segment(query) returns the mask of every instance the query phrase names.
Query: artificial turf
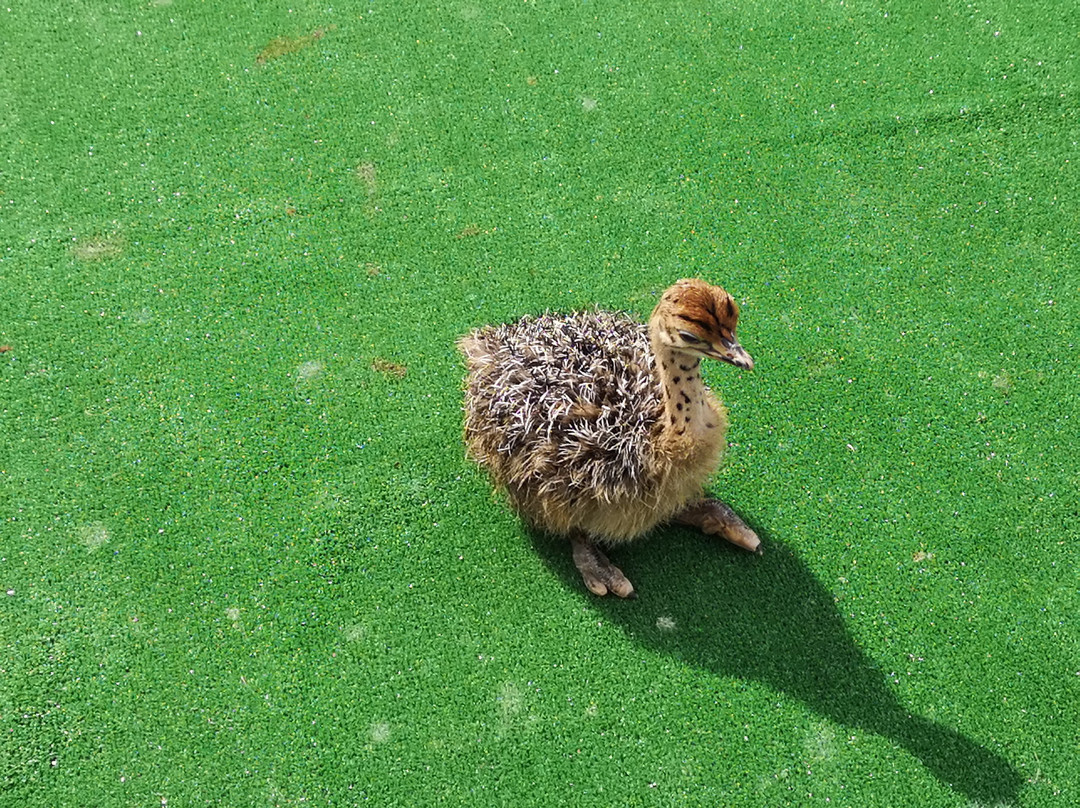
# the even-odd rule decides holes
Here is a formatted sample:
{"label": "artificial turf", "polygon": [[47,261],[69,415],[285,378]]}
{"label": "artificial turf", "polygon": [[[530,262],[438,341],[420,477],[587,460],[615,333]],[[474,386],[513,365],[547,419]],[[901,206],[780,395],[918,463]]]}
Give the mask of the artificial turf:
{"label": "artificial turf", "polygon": [[[1077,550],[1078,138],[1076,9],[1064,2],[608,2],[311,3],[158,1],[18,4],[0,10],[0,699],[0,803],[15,806],[242,805],[1045,806],[1080,800],[1080,661]],[[731,411],[730,451],[714,486],[765,538],[761,558],[671,528],[614,555],[641,594],[630,603],[587,595],[562,543],[526,532],[463,455],[456,337],[479,324],[599,304],[647,316],[661,288],[685,275],[723,284],[743,306],[739,332],[756,370],[706,369]]]}

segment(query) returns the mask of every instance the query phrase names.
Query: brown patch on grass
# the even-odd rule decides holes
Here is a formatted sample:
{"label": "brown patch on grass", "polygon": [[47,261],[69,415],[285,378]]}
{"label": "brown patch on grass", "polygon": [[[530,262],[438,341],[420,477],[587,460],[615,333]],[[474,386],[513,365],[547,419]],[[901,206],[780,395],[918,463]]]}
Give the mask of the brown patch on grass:
{"label": "brown patch on grass", "polygon": [[481,235],[488,235],[493,234],[497,228],[483,229],[473,223],[464,228],[456,236],[458,239]]}
{"label": "brown patch on grass", "polygon": [[357,166],[354,173],[358,181],[363,185],[367,195],[368,200],[366,212],[371,215],[381,210],[377,203],[378,195],[378,186],[377,169],[375,164],[371,162],[364,162]]}
{"label": "brown patch on grass", "polygon": [[255,60],[256,64],[262,65],[269,61],[297,52],[312,45],[327,33],[336,29],[337,25],[331,25],[325,28],[316,29],[311,34],[295,37],[277,37],[273,39],[260,51]]}
{"label": "brown patch on grass", "polygon": [[372,262],[368,262],[364,264],[368,277],[376,277],[380,275],[383,270],[379,264]]}
{"label": "brown patch on grass", "polygon": [[85,261],[98,261],[117,257],[122,254],[126,245],[125,239],[119,235],[110,235],[76,242],[71,249],[72,255],[77,259]]}
{"label": "brown patch on grass", "polygon": [[358,165],[355,171],[356,177],[365,187],[369,196],[374,196],[377,191],[377,172],[375,164],[370,162],[365,162]]}
{"label": "brown patch on grass", "polygon": [[404,378],[407,373],[407,367],[403,364],[377,357],[371,363],[372,369],[385,376],[399,379]]}

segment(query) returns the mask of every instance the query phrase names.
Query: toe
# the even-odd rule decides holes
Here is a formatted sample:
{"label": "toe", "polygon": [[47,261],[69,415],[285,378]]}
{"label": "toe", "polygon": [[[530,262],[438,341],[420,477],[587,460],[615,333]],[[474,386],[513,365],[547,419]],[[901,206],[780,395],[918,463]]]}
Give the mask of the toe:
{"label": "toe", "polygon": [[633,586],[620,569],[604,558],[605,565],[597,572],[603,577],[603,582],[607,590],[622,598],[635,598],[636,594]]}
{"label": "toe", "polygon": [[755,532],[745,525],[728,525],[722,532],[723,537],[730,542],[752,552],[761,554],[761,541]]}
{"label": "toe", "polygon": [[609,592],[608,587],[601,581],[595,577],[583,575],[583,580],[587,588],[592,594],[603,597]]}
{"label": "toe", "polygon": [[620,569],[613,564],[599,548],[586,540],[579,539],[573,541],[573,559],[588,590],[598,596],[604,596],[610,592],[621,598],[634,598],[634,589]]}

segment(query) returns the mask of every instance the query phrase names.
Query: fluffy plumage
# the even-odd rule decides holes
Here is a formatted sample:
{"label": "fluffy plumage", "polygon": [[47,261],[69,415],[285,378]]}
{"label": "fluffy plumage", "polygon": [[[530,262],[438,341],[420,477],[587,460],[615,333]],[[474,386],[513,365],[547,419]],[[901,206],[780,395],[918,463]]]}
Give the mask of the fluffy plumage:
{"label": "fluffy plumage", "polygon": [[623,314],[598,311],[574,314],[527,317],[515,323],[480,329],[463,342],[471,363],[466,405],[466,438],[471,456],[488,468],[499,484],[571,500],[587,495],[603,501],[614,501],[643,494],[651,483],[650,438],[664,408],[654,372],[646,327]]}

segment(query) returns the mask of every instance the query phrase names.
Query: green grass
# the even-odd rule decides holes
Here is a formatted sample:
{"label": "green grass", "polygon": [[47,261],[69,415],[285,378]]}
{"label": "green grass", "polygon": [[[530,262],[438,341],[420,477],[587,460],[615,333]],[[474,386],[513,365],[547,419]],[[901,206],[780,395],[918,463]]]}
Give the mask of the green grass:
{"label": "green grass", "polygon": [[[0,235],[0,527],[0,792],[13,806],[242,805],[1035,806],[1073,804],[1080,789],[1080,676],[1078,534],[1078,95],[1075,12],[1064,3],[661,2],[326,4],[154,2],[17,5],[0,13]],[[661,288],[691,274],[725,285],[743,306],[740,339],[757,361],[752,374],[717,366],[706,371],[732,412],[731,449],[714,486],[766,539],[760,559],[673,528],[615,555],[641,594],[633,603],[588,596],[562,544],[526,533],[462,453],[458,334],[530,312],[601,304],[647,316]]]}

